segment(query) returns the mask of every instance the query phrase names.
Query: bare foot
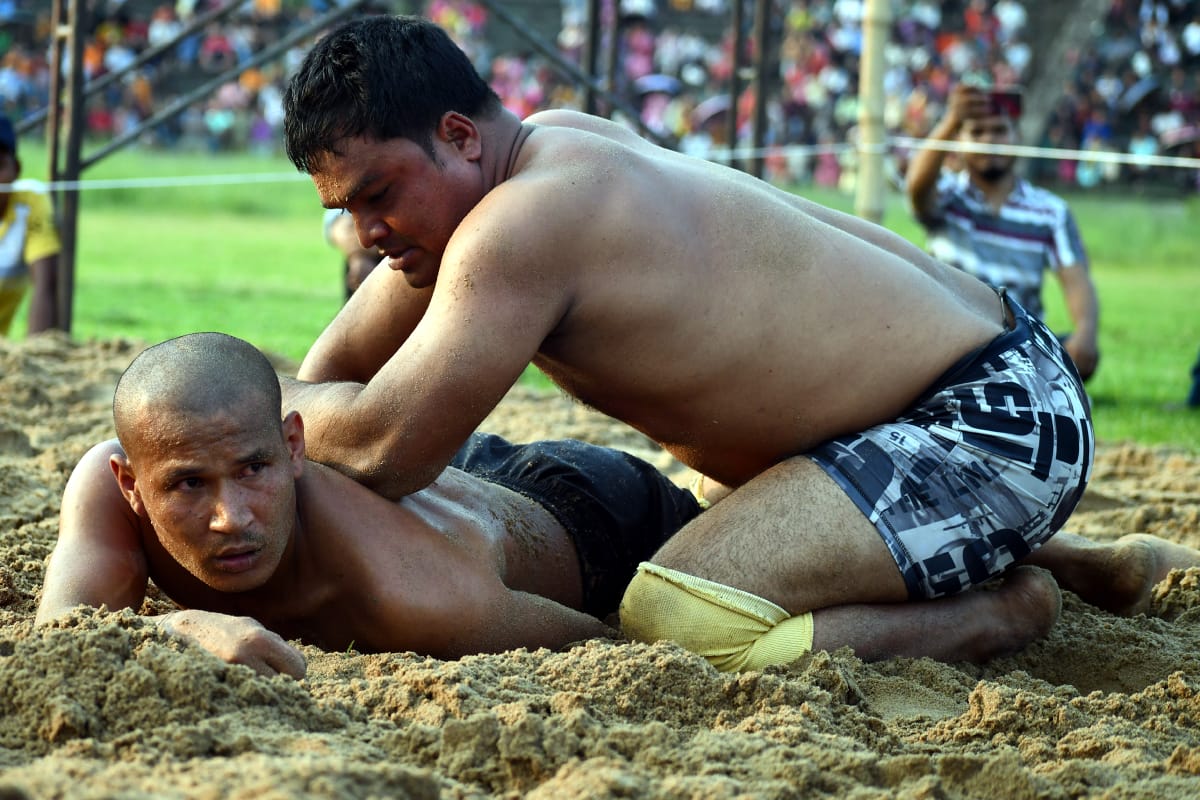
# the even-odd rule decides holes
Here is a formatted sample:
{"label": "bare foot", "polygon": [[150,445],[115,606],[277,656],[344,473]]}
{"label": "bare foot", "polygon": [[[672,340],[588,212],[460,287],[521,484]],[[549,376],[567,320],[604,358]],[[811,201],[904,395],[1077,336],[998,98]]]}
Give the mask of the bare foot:
{"label": "bare foot", "polygon": [[1017,652],[1029,644],[1046,636],[1060,617],[1062,605],[1061,592],[1052,574],[1045,569],[1031,566],[1019,566],[1008,574],[999,588],[991,592],[980,594],[980,598],[990,595],[988,599],[998,605],[984,612],[991,614],[996,625],[969,660],[983,661]]}
{"label": "bare foot", "polygon": [[1127,534],[1114,543],[1110,564],[1114,581],[1112,590],[1100,605],[1115,613],[1131,616],[1147,612],[1150,608],[1154,587],[1167,578],[1172,570],[1200,567],[1200,551],[1150,534]]}
{"label": "bare foot", "polygon": [[995,589],[972,589],[959,594],[934,600],[884,604],[856,604],[824,608],[814,613],[814,650],[832,650],[842,646],[851,646],[860,659],[871,661],[894,657],[927,657],[946,662],[970,661],[981,662],[1017,651],[1048,633],[1058,618],[1061,610],[1061,595],[1057,583],[1049,571],[1031,566],[1015,568]]}

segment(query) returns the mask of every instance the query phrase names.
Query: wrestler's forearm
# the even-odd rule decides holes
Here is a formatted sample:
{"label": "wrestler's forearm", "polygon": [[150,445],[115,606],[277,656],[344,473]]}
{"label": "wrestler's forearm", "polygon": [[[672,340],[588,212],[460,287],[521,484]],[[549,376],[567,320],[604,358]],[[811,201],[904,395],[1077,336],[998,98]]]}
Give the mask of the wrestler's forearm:
{"label": "wrestler's forearm", "polygon": [[551,649],[558,649],[573,643],[595,638],[617,638],[618,632],[594,617],[538,595],[514,590],[509,592],[507,602],[501,601],[493,605],[494,611],[486,615],[490,620],[478,629],[477,641],[456,656],[466,655],[468,650],[476,652],[501,652],[512,649],[545,647]]}
{"label": "wrestler's forearm", "polygon": [[397,443],[403,436],[402,425],[382,420],[372,410],[360,408],[359,399],[365,387],[361,384],[350,382],[308,383],[279,375],[282,394],[282,415],[294,410],[300,413],[304,428],[306,457],[331,467],[386,498],[397,500],[425,487],[445,468],[446,464],[420,464],[413,460],[402,463],[394,454],[403,449]]}
{"label": "wrestler's forearm", "polygon": [[[147,615],[142,618],[152,622],[166,633],[196,644],[228,663],[248,666],[263,675],[287,674],[297,679],[303,678],[307,670],[303,655],[274,632],[267,629],[254,619],[194,609],[186,609],[158,615]],[[36,625],[45,625],[63,618],[80,606],[98,607],[89,603],[44,603],[39,608],[36,619]]]}
{"label": "wrestler's forearm", "polygon": [[1072,320],[1074,333],[1093,343],[1096,339],[1098,328],[1099,304],[1095,289],[1085,267],[1075,267],[1063,272],[1064,297],[1068,312]]}

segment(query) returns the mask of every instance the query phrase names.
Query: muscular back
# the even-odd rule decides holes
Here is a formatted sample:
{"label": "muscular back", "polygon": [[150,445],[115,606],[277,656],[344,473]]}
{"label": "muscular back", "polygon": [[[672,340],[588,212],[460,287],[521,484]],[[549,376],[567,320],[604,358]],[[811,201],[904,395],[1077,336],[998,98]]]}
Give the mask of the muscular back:
{"label": "muscular back", "polygon": [[999,304],[985,286],[933,261],[913,245],[879,227],[811,204],[740,172],[664,150],[607,121],[571,112],[546,112],[528,120],[536,126],[523,145],[512,176],[484,201],[525,206],[537,223],[536,234],[552,242],[543,258],[558,258],[570,291],[570,304],[534,361],[572,395],[646,432],[692,466],[729,483],[738,484],[773,463],[833,436],[893,418],[957,358],[1000,332]]}

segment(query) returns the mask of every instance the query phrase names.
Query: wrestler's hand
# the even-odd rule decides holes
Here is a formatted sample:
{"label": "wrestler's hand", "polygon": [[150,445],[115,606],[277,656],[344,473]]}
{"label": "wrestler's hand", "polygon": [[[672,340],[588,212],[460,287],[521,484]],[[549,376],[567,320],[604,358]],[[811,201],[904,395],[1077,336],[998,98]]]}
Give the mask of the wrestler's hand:
{"label": "wrestler's hand", "polygon": [[250,617],[237,617],[219,613],[193,609],[169,613],[160,619],[160,627],[169,633],[194,642],[229,663],[247,665],[262,675],[270,677],[280,673],[299,679],[306,675],[306,663],[302,654],[277,634]]}

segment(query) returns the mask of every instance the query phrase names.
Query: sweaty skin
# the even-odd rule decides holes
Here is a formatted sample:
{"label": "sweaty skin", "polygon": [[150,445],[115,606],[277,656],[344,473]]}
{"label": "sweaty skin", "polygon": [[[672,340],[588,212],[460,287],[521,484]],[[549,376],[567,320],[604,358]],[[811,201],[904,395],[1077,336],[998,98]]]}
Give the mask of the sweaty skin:
{"label": "sweaty skin", "polygon": [[[692,468],[737,491],[679,531],[651,558],[655,563],[765,597],[793,614],[814,611],[815,642],[870,643],[827,619],[839,606],[898,603],[908,599],[904,582],[878,532],[828,476],[801,454],[818,442],[894,418],[955,361],[1003,331],[1001,306],[993,290],[880,227],[805,201],[738,171],[664,150],[609,121],[565,110],[536,114],[524,123],[505,110],[476,120],[447,111],[432,134],[432,156],[409,139],[346,138],[317,161],[311,177],[324,205],[351,211],[360,241],[387,257],[312,346],[294,382],[284,382],[284,403],[306,415],[311,455],[387,496],[403,496],[431,481],[532,360],[572,396],[641,430]],[[1043,632],[1057,615],[1057,588],[1048,576],[993,595],[986,619],[1013,619],[1003,646],[1018,647]],[[904,621],[909,641],[918,650],[928,642],[917,621]],[[964,658],[989,655],[963,641]],[[927,615],[941,614],[942,606],[921,605]]]}
{"label": "sweaty skin", "polygon": [[[517,647],[557,646],[612,631],[598,620],[575,610],[583,596],[577,558],[569,536],[546,510],[518,494],[449,468],[429,487],[398,502],[387,501],[332,469],[304,460],[301,442],[293,503],[277,521],[256,496],[278,496],[255,487],[261,475],[250,478],[237,450],[202,439],[188,452],[152,465],[143,458],[138,508],[121,493],[125,454],[115,440],[96,445],[79,463],[64,493],[59,540],[48,568],[36,622],[45,623],[80,605],[139,608],[149,579],[185,609],[162,620],[168,630],[197,641],[226,660],[249,665],[267,674],[303,675],[303,658],[281,639],[299,639],[329,650],[417,651],[444,658]],[[202,486],[215,486],[222,475],[233,475],[186,534],[161,501],[145,496],[166,483],[171,468]],[[236,440],[217,418],[196,423],[202,428]],[[165,522],[156,526],[147,514],[147,502]]]}
{"label": "sweaty skin", "polygon": [[[577,399],[638,429],[706,477],[713,496],[735,490],[675,534],[649,559],[656,564],[757,595],[796,615],[812,611],[815,648],[850,645],[865,658],[905,655],[981,661],[1019,648],[1049,631],[1060,611],[1059,587],[1044,569],[1015,569],[995,591],[972,591],[928,602],[911,602],[896,563],[874,526],[835,482],[803,453],[831,438],[893,420],[961,357],[997,337],[1004,328],[1004,309],[993,289],[877,225],[816,205],[735,170],[660,148],[607,120],[570,111],[540,112],[523,121],[504,110],[472,117],[446,111],[432,132],[430,151],[410,139],[349,135],[311,161],[311,178],[324,206],[351,212],[360,243],[386,257],[309,350],[295,382],[284,382],[284,406],[301,410],[309,424],[312,457],[393,498],[427,486],[531,362]],[[1072,570],[1075,581],[1103,594],[1111,560],[1109,551],[1047,546],[1029,565]]]}
{"label": "sweaty skin", "polygon": [[572,396],[641,430],[691,467],[732,487],[828,438],[893,418],[957,358],[1001,332],[1001,310],[993,292],[975,279],[940,264],[898,235],[786,193],[743,173],[656,147],[608,120],[557,110],[520,121],[506,111],[483,121],[447,113],[434,138],[437,164],[409,140],[350,139],[322,159],[312,178],[325,205],[352,211],[361,242],[391,257],[388,270],[377,270],[311,349],[297,377],[305,381],[348,381],[337,387],[285,386],[285,397],[310,420],[312,454],[392,497],[430,481],[531,360]]}

